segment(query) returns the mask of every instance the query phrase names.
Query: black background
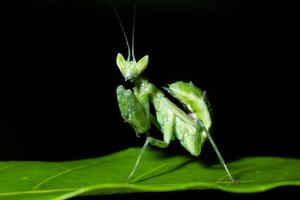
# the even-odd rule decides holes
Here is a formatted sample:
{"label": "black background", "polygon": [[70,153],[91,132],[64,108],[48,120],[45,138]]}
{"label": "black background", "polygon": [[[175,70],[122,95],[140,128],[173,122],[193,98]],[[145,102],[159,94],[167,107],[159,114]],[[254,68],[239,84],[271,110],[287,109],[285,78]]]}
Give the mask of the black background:
{"label": "black background", "polygon": [[[154,84],[161,86],[179,80],[192,81],[201,88],[206,90],[213,109],[213,137],[226,160],[230,161],[248,156],[268,156],[299,157],[300,153],[298,123],[299,103],[299,74],[296,69],[299,65],[299,43],[295,11],[293,5],[271,2],[203,1],[141,1],[137,4],[135,50],[137,58],[148,54],[150,58],[149,65],[145,73]],[[122,122],[116,102],[115,88],[124,81],[115,64],[116,53],[121,52],[127,57],[125,42],[116,18],[108,1],[48,1],[11,2],[1,6],[3,23],[1,29],[2,34],[1,95],[1,113],[0,136],[0,160],[66,160],[96,157],[134,146],[142,146],[144,138],[136,138],[132,129]],[[298,191],[289,187],[261,194],[242,196],[213,191],[195,191],[190,193],[195,195],[220,196],[227,198],[253,198]],[[129,37],[132,25],[132,13],[134,1],[112,1],[119,12]],[[167,198],[180,195],[190,195],[189,192],[174,193],[110,196],[103,198],[148,198]],[[202,157],[206,162],[216,163],[217,159],[209,145],[205,145]],[[175,142],[166,151],[189,155]]]}

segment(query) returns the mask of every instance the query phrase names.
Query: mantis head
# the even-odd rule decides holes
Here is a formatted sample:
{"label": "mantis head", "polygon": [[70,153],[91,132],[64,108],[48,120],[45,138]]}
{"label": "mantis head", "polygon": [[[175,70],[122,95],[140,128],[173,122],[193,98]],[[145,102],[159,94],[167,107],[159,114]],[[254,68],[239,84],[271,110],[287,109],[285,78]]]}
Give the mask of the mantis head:
{"label": "mantis head", "polygon": [[123,76],[126,80],[132,80],[140,76],[147,66],[148,65],[149,57],[150,56],[146,55],[136,62],[134,51],[134,36],[135,30],[136,2],[135,4],[133,18],[132,40],[131,49],[128,41],[127,36],[124,30],[121,20],[117,11],[112,5],[112,7],[115,13],[121,28],[123,34],[125,39],[128,52],[128,56],[126,60],[124,58],[122,54],[119,52],[116,59],[116,63]]}
{"label": "mantis head", "polygon": [[129,59],[129,57],[126,61],[121,53],[118,53],[116,60],[116,63],[123,76],[125,79],[126,80],[131,80],[137,78],[146,68],[148,64],[149,58],[148,54],[143,57],[142,57],[137,63],[135,59]]}

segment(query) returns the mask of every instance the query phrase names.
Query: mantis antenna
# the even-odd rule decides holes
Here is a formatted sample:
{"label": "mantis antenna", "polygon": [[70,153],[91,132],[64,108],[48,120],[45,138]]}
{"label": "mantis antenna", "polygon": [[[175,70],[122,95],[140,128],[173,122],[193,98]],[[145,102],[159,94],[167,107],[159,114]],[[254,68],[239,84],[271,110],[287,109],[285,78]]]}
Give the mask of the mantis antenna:
{"label": "mantis antenna", "polygon": [[[130,51],[131,53],[129,43],[127,37],[127,36],[124,29],[122,22],[118,13],[116,9],[112,3],[110,1],[110,4],[114,11],[117,18],[118,22],[119,23],[123,34],[125,39],[127,48],[128,50],[128,54],[127,61],[131,60],[130,59],[130,54],[131,56]],[[134,37],[134,33],[133,36],[131,37]],[[133,29],[134,31],[134,26]],[[135,16],[133,17],[135,18]],[[134,20],[135,23],[135,19]],[[133,52],[134,54],[134,51]],[[134,55],[133,56],[134,58]]]}
{"label": "mantis antenna", "polygon": [[137,1],[135,1],[134,9],[133,18],[133,22],[132,37],[132,47],[131,45],[132,49],[132,56],[134,62],[135,60],[134,47],[134,43],[135,29],[136,14],[136,11]]}
{"label": "mantis antenna", "polygon": [[131,57],[130,57],[132,52],[132,60],[135,61],[136,61],[134,51],[134,45],[135,29],[136,13],[136,11],[137,1],[135,1],[133,17],[133,21],[132,36],[132,49],[130,49],[129,42],[123,26],[122,22],[118,13],[116,9],[110,1],[110,3],[115,13],[118,20],[118,24],[119,23],[123,34],[125,39],[127,48],[128,50],[128,54],[127,61],[129,61]]}

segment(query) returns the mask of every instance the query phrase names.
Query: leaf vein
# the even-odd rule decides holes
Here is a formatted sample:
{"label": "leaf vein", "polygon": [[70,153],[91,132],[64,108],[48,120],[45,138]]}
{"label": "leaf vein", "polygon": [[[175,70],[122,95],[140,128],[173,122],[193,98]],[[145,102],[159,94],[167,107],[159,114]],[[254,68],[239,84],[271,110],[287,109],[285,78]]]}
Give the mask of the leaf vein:
{"label": "leaf vein", "polygon": [[48,182],[53,179],[63,175],[67,173],[69,173],[75,170],[81,169],[87,167],[91,166],[92,165],[97,163],[91,163],[86,165],[85,165],[72,168],[63,170],[64,171],[58,172],[58,173],[47,178],[42,181],[34,186],[32,190],[34,190],[32,191],[36,190],[42,185]]}

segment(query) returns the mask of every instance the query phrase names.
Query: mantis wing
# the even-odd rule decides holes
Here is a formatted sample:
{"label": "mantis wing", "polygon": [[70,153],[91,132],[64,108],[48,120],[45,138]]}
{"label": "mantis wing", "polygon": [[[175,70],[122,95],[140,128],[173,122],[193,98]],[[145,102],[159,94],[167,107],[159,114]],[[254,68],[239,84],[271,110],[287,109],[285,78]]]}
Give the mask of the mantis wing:
{"label": "mantis wing", "polygon": [[202,121],[204,124],[207,130],[209,130],[212,124],[208,105],[208,102],[206,98],[205,92],[204,92],[193,84],[192,82],[187,83],[185,82],[180,81],[170,84],[168,88],[165,88],[173,97],[177,99],[186,106],[188,110],[196,115],[198,119]]}

